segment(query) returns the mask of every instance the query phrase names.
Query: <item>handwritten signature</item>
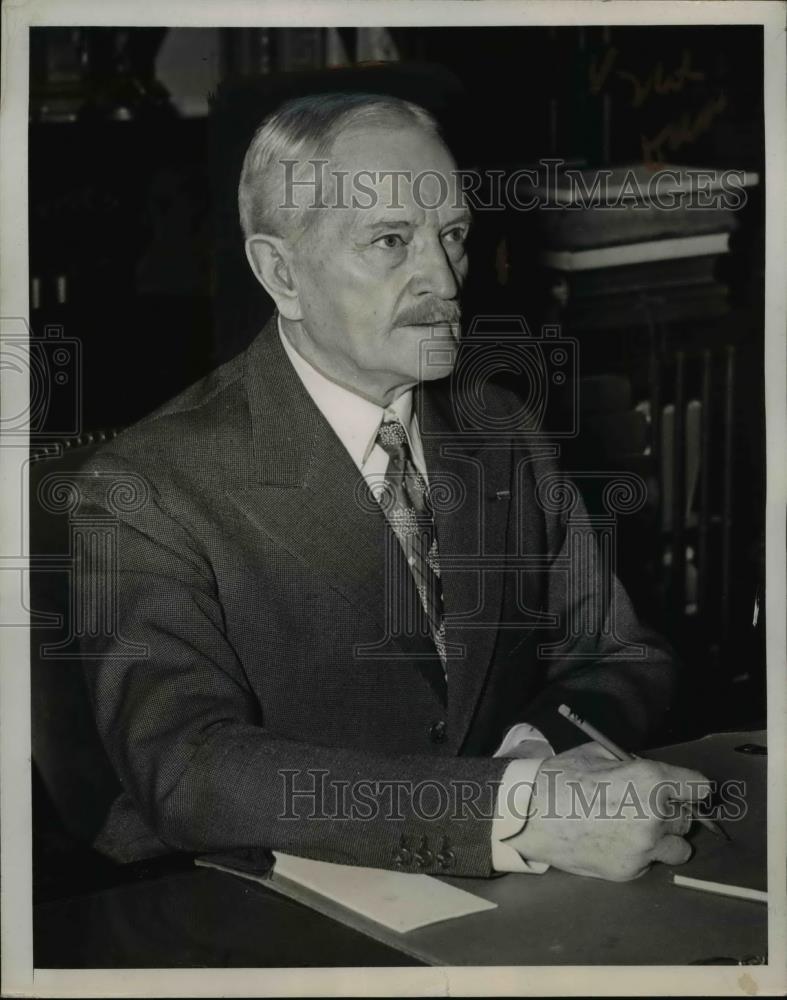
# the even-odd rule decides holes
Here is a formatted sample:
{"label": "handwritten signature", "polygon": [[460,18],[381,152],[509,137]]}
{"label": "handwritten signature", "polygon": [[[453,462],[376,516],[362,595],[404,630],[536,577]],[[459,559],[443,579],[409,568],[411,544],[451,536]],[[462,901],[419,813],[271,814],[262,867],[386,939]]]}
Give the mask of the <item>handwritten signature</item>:
{"label": "handwritten signature", "polygon": [[[692,67],[692,53],[687,49],[682,52],[681,63],[674,72],[665,72],[662,61],[658,61],[654,69],[646,77],[641,78],[634,73],[623,69],[615,69],[615,75],[631,85],[631,106],[636,108],[642,106],[651,95],[663,95],[681,92],[688,81],[702,81],[706,78],[703,72]],[[589,82],[591,94],[596,95],[602,91],[618,60],[619,50],[613,45],[606,50],[599,64],[594,56],[589,67]]]}
{"label": "handwritten signature", "polygon": [[[589,88],[592,95],[599,95],[613,75],[630,86],[629,103],[632,108],[641,108],[649,98],[679,93],[691,82],[705,81],[705,73],[693,66],[691,50],[683,49],[680,63],[674,71],[666,72],[663,63],[660,59],[650,72],[643,76],[618,67],[620,52],[615,46],[608,46],[600,59],[593,58],[589,67]],[[652,137],[641,136],[642,157],[645,163],[656,164],[665,162],[666,150],[673,152],[685,145],[690,144],[710,128],[713,122],[727,107],[727,97],[722,91],[718,96],[707,102],[696,114],[684,113],[680,118],[670,121]]]}
{"label": "handwritten signature", "polygon": [[722,91],[718,96],[709,101],[695,116],[685,113],[677,120],[667,124],[652,138],[641,136],[642,157],[645,163],[665,163],[665,147],[673,152],[683,146],[692,142],[709,129],[713,121],[727,106],[727,97]]}

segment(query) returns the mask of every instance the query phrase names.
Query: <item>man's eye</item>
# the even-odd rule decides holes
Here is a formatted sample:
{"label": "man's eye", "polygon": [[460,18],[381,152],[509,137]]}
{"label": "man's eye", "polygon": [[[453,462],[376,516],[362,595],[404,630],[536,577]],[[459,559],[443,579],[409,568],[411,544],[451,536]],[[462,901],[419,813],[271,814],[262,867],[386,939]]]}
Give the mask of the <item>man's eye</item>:
{"label": "man's eye", "polygon": [[381,245],[384,249],[394,249],[405,245],[404,240],[397,234],[385,234],[373,242],[377,245]]}
{"label": "man's eye", "polygon": [[464,243],[467,234],[465,229],[461,227],[455,227],[445,233],[443,238],[450,243]]}

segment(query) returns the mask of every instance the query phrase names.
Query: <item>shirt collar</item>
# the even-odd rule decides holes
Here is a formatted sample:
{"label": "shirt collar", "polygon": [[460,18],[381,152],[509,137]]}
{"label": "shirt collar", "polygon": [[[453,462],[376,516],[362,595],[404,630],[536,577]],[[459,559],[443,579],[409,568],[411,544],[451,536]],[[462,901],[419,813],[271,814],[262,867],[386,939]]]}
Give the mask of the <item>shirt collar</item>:
{"label": "shirt collar", "polygon": [[279,336],[286,354],[307,391],[342,443],[358,468],[362,470],[374,448],[378,429],[383,419],[398,419],[403,425],[407,434],[416,465],[420,466],[421,448],[416,429],[412,426],[414,419],[412,408],[412,390],[407,390],[387,407],[383,408],[333,381],[318,370],[295,349],[283,332],[280,314],[277,319]]}

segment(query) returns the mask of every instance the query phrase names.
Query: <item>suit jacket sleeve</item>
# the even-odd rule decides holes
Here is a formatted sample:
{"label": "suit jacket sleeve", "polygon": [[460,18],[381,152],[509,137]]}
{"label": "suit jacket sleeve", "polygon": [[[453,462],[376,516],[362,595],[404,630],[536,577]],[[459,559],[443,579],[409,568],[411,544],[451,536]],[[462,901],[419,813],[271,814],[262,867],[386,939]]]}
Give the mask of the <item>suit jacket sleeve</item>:
{"label": "suit jacket sleeve", "polygon": [[[279,738],[264,727],[264,707],[258,703],[224,628],[222,607],[209,564],[198,539],[166,507],[150,483],[147,503],[117,515],[117,572],[102,560],[83,561],[81,591],[106,601],[109,587],[116,587],[114,627],[85,638],[86,672],[100,734],[127,795],[155,834],[172,848],[198,852],[229,852],[269,848],[329,861],[379,867],[400,867],[405,848],[405,870],[478,876],[491,875],[491,828],[497,784],[508,761],[483,758],[415,755],[394,757]],[[133,474],[123,459],[105,456],[95,461],[79,517],[106,521],[107,511],[98,477]],[[456,815],[451,795],[462,787],[468,805]],[[142,648],[129,652],[130,643]]]}

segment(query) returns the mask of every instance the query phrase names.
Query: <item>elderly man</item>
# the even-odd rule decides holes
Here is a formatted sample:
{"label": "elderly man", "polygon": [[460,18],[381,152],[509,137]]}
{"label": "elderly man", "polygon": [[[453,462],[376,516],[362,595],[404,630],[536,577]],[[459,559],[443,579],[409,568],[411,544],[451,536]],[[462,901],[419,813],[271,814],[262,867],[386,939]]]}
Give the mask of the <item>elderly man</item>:
{"label": "elderly man", "polygon": [[88,481],[97,518],[107,515],[112,488],[136,488],[138,502],[116,506],[119,569],[115,627],[87,642],[88,674],[99,729],[123,786],[97,846],[121,861],[173,850],[232,853],[263,862],[271,849],[342,863],[474,876],[503,871],[542,872],[549,866],[615,880],[633,878],[655,861],[681,864],[689,855],[687,809],[663,807],[704,795],[702,774],[640,760],[620,762],[567,723],[555,710],[565,701],[632,749],[655,733],[671,703],[675,671],[664,645],[640,626],[617,580],[602,580],[595,559],[573,559],[584,507],[545,503],[541,485],[555,475],[549,449],[515,423],[521,399],[485,384],[486,433],[467,434],[461,416],[466,402],[450,376],[459,355],[460,290],[468,268],[466,244],[470,221],[453,159],[425,110],[386,96],[335,94],[291,101],[262,124],[249,146],[240,183],[240,211],[250,266],[277,306],[275,316],[246,351],[112,442],[94,459]]}

